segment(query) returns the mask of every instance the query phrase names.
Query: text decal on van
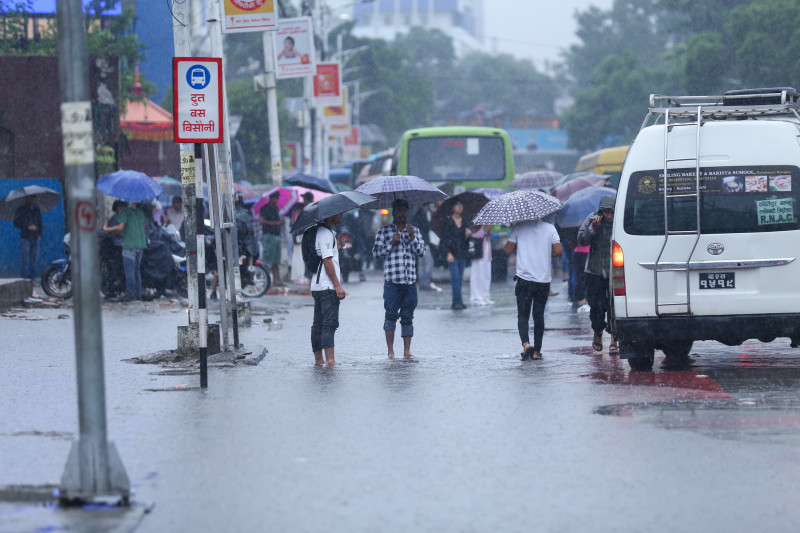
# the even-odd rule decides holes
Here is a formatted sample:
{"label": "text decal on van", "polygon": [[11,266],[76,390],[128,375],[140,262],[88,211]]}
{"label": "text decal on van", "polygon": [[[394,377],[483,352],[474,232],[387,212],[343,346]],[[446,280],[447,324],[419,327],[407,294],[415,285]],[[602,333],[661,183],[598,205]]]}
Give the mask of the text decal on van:
{"label": "text decal on van", "polygon": [[794,210],[792,198],[782,198],[784,199],[764,200],[756,201],[757,207],[758,225],[766,225],[786,223],[792,223],[795,221],[794,216]]}

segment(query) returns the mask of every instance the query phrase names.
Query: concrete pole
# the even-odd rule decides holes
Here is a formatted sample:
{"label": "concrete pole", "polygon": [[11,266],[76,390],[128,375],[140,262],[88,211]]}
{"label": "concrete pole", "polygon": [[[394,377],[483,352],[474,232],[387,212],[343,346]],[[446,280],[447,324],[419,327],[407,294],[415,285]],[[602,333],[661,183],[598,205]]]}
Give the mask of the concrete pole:
{"label": "concrete pole", "polygon": [[273,38],[273,32],[264,32],[262,35],[266,81],[267,111],[268,109],[268,128],[270,140],[270,147],[271,169],[273,186],[281,186],[283,178],[282,173],[281,148],[278,116],[277,93],[274,61]]}
{"label": "concrete pole", "polygon": [[[191,143],[180,143],[181,174],[183,205],[185,218],[184,225],[187,260],[187,274],[189,309],[188,318],[188,347],[199,347],[199,321],[198,306],[200,289],[205,293],[205,279],[198,280],[197,220],[203,220],[202,157],[195,157],[199,150]],[[174,57],[192,57],[189,24],[189,2],[172,2]],[[199,174],[196,169],[198,161],[201,165]]]}
{"label": "concrete pole", "polygon": [[313,90],[311,78],[303,78],[304,88],[303,117],[303,172],[307,174],[311,174],[312,155],[312,134],[311,111],[311,99]]}
{"label": "concrete pole", "polygon": [[215,147],[216,167],[222,201],[220,208],[222,227],[224,231],[226,247],[227,267],[225,272],[228,277],[227,285],[231,290],[227,291],[228,301],[228,309],[230,313],[234,347],[239,348],[238,315],[237,297],[241,300],[241,282],[239,266],[239,255],[238,238],[235,221],[235,213],[233,195],[233,188],[234,180],[231,162],[231,150],[228,103],[225,76],[225,69],[226,65],[222,40],[221,9],[219,0],[212,0],[210,7],[209,30],[212,56],[222,58],[223,119],[224,123],[223,132],[223,145]]}
{"label": "concrete pole", "polygon": [[81,0],[57,0],[57,11],[59,66],[62,106],[62,129],[67,188],[67,219],[70,227],[74,293],[74,321],[79,423],[79,439],[73,442],[61,481],[60,498],[62,502],[89,501],[99,496],[120,495],[127,504],[130,492],[129,478],[113,444],[107,442],[107,432],[100,296],[100,276],[98,243],[96,230],[98,219],[95,184],[93,120],[88,84],[89,74],[83,11]]}

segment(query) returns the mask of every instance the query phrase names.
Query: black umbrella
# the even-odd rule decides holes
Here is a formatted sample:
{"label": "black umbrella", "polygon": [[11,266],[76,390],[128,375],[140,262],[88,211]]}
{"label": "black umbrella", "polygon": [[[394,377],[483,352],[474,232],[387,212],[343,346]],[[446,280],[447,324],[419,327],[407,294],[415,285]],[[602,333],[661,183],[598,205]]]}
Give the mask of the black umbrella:
{"label": "black umbrella", "polygon": [[478,213],[490,200],[484,194],[468,191],[451,197],[445,200],[435,211],[430,222],[430,230],[434,232],[437,236],[442,237],[444,228],[444,221],[451,213],[453,205],[457,202],[461,203],[463,206],[462,216],[464,220],[472,221]]}
{"label": "black umbrella", "polygon": [[306,206],[291,228],[291,232],[295,234],[300,234],[315,224],[330,217],[362,206],[368,203],[376,201],[374,197],[357,191],[345,191],[321,199]]}
{"label": "black umbrella", "polygon": [[40,207],[41,212],[45,212],[57,206],[61,201],[61,196],[57,191],[44,187],[36,185],[30,185],[10,191],[5,197],[0,200],[0,220],[13,220],[16,209],[27,203],[29,196],[36,196],[36,204]]}
{"label": "black umbrella", "polygon": [[296,173],[284,179],[282,183],[289,185],[295,185],[330,193],[334,194],[339,192],[339,189],[328,179],[312,175],[301,173]]}

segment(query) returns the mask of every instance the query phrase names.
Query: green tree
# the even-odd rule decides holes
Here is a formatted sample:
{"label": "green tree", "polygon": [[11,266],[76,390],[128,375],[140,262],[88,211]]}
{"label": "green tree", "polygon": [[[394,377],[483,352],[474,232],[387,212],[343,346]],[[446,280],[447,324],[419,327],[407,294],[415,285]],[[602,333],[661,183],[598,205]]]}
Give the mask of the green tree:
{"label": "green tree", "polygon": [[726,29],[734,45],[736,57],[736,73],[743,87],[760,87],[793,85],[797,88],[800,81],[800,58],[797,53],[797,48],[800,43],[800,0],[758,0],[734,9],[731,13]]}
{"label": "green tree", "polygon": [[709,95],[720,94],[726,90],[726,76],[728,75],[730,66],[728,50],[724,43],[724,38],[722,34],[714,32],[702,32],[694,35],[689,39],[685,51],[684,73],[686,94]]}
{"label": "green tree", "polygon": [[574,105],[567,109],[562,116],[562,124],[569,133],[569,145],[573,148],[589,151],[605,146],[631,142],[637,132],[646,111],[651,81],[637,58],[631,54],[607,56],[590,75],[588,86],[576,92]]}

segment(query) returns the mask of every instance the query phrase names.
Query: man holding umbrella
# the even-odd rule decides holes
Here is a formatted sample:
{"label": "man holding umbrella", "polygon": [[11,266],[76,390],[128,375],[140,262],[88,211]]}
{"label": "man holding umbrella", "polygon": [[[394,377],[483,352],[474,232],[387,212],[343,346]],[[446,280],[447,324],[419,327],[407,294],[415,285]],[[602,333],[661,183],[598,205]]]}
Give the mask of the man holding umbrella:
{"label": "man holding umbrella", "polygon": [[113,226],[105,225],[103,229],[108,232],[122,232],[123,249],[122,253],[123,263],[126,279],[126,294],[122,301],[140,300],[142,295],[141,278],[141,264],[144,250],[147,246],[145,215],[136,202],[132,202],[129,207],[124,208],[118,215],[118,224]]}
{"label": "man holding umbrella", "polygon": [[418,299],[416,284],[416,258],[424,256],[426,249],[424,239],[414,227],[407,223],[409,211],[409,201],[398,197],[392,204],[393,224],[382,226],[378,232],[373,248],[373,255],[384,259],[384,298],[385,318],[384,327],[389,359],[394,357],[393,341],[398,317],[401,324],[401,334],[404,344],[404,357],[411,358],[410,346],[413,335],[413,317]]}
{"label": "man holding umbrella", "polygon": [[[347,191],[324,198],[307,206],[298,217],[291,230],[294,235],[303,232],[302,246],[304,262],[308,265],[312,262],[309,254],[316,254],[319,263],[312,278],[311,290],[314,300],[314,312],[311,330],[311,343],[316,365],[336,365],[334,347],[334,336],[339,324],[339,303],[347,296],[340,282],[339,251],[342,245],[331,228],[340,222],[344,212],[361,206],[375,200],[371,196],[354,191]],[[311,250],[311,231],[316,226],[313,250]]]}
{"label": "man holding umbrella", "polygon": [[29,195],[27,199],[26,203],[18,207],[14,215],[14,226],[20,230],[20,242],[21,276],[28,279],[33,280],[36,274],[35,270],[38,257],[39,245],[43,232],[42,216],[41,211],[37,203],[35,195]]}

